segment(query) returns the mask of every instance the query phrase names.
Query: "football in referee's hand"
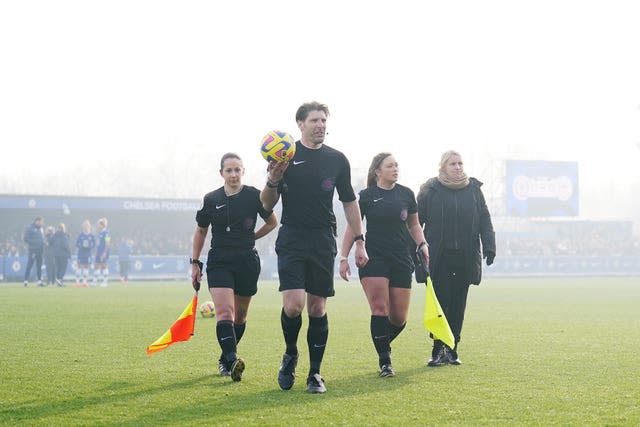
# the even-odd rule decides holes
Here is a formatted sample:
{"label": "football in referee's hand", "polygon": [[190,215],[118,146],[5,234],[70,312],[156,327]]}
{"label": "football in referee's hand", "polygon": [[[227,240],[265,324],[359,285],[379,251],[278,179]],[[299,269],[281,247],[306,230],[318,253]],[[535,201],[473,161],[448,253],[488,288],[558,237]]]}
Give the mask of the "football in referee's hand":
{"label": "football in referee's hand", "polygon": [[287,162],[291,160],[295,154],[296,148],[295,142],[292,136],[285,132],[274,130],[266,134],[261,141],[261,153],[264,159],[270,162],[272,161],[281,162]]}

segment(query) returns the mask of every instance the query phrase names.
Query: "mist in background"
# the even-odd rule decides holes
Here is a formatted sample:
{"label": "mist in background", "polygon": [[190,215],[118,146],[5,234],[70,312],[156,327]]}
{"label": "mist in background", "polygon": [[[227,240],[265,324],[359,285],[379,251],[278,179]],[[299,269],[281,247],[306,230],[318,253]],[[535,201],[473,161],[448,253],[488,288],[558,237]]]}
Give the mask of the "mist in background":
{"label": "mist in background", "polygon": [[227,150],[239,153],[247,168],[245,183],[259,188],[264,184],[266,163],[259,154],[259,141],[270,129],[282,129],[299,138],[294,118],[296,108],[305,101],[318,100],[331,108],[326,143],[344,152],[352,163],[354,186],[362,185],[371,158],[379,151],[393,151],[401,166],[401,182],[417,192],[420,184],[436,173],[441,152],[454,148],[462,153],[468,174],[484,181],[489,200],[500,200],[502,163],[508,159],[579,161],[580,218],[640,222],[640,205],[634,196],[640,193],[640,56],[640,27],[636,22],[639,8],[634,1],[522,1],[450,2],[414,1],[357,3],[281,1],[212,2],[116,1],[105,3],[77,1],[39,2],[1,2],[0,7],[0,144],[0,193],[183,198],[196,198],[221,185],[218,160]]}

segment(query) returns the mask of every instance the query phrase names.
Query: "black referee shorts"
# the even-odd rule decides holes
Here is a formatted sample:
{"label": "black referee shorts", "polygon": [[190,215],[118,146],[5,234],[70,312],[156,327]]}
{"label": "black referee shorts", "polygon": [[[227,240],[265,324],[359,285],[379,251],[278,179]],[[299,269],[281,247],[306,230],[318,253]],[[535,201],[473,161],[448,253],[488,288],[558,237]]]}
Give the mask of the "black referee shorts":
{"label": "black referee shorts", "polygon": [[358,270],[360,279],[367,277],[383,277],[389,279],[389,287],[405,288],[410,289],[412,284],[412,274],[414,269],[410,262],[403,262],[393,257],[383,256],[374,253],[368,254],[370,258],[367,264]]}
{"label": "black referee shorts", "polygon": [[209,288],[230,288],[234,290],[234,294],[241,296],[254,296],[257,292],[257,283],[261,269],[259,256],[255,248],[250,249],[240,248],[216,248],[210,250],[208,255],[206,273],[207,271],[207,280]]}
{"label": "black referee shorts", "polygon": [[335,295],[334,284],[334,262],[337,251],[335,238],[330,227],[319,229],[310,229],[294,227],[289,225],[282,225],[279,230],[278,236],[275,247],[278,257],[279,291],[298,289],[303,289],[310,294],[322,297],[330,297]]}

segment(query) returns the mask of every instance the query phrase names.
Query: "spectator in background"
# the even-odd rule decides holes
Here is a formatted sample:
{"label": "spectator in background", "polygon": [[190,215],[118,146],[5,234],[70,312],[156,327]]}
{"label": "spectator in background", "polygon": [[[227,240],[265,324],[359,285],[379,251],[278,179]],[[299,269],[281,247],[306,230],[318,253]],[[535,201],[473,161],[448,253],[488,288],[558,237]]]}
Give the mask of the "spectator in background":
{"label": "spectator in background", "polygon": [[130,257],[132,253],[133,240],[125,237],[121,241],[119,246],[118,255],[119,267],[120,283],[127,283],[129,278]]}
{"label": "spectator in background", "polygon": [[43,223],[43,219],[41,216],[37,216],[32,224],[25,231],[23,239],[28,248],[28,256],[24,279],[24,286],[27,287],[31,270],[35,263],[36,269],[36,274],[38,282],[38,286],[43,286],[41,278],[42,274],[42,265],[44,245]]}
{"label": "spectator in background", "polygon": [[110,253],[110,242],[111,238],[107,228],[107,218],[100,218],[97,223],[97,230],[98,232],[97,236],[96,253],[94,263],[94,277],[93,282],[95,287],[99,281],[101,287],[108,287],[108,277],[109,273],[108,266],[108,261]]}
{"label": "spectator in background", "polygon": [[424,234],[429,247],[430,257],[427,261],[436,295],[448,321],[455,339],[455,348],[450,348],[439,340],[435,340],[428,366],[439,366],[445,364],[460,365],[461,361],[458,357],[458,348],[470,284],[479,285],[481,280],[482,258],[486,259],[487,267],[493,263],[496,253],[495,235],[490,215],[481,188],[482,183],[474,178],[469,178],[464,172],[462,159],[459,153],[451,150],[443,153],[440,161],[439,176],[430,179],[421,186],[417,199],[420,223],[425,225]]}
{"label": "spectator in background", "polygon": [[92,251],[95,246],[95,237],[91,232],[91,225],[88,219],[82,222],[82,230],[76,239],[77,257],[76,282],[76,286],[88,287],[88,280]]}
{"label": "spectator in background", "polygon": [[64,223],[60,223],[57,227],[55,233],[50,240],[50,245],[55,263],[56,278],[55,282],[58,287],[63,287],[64,285],[63,281],[71,254],[70,242],[70,238],[66,230],[66,226]]}
{"label": "spectator in background", "polygon": [[55,230],[53,226],[46,226],[44,234],[44,240],[43,257],[46,274],[46,286],[53,285],[55,281],[56,277],[56,264],[53,249],[51,243]]}

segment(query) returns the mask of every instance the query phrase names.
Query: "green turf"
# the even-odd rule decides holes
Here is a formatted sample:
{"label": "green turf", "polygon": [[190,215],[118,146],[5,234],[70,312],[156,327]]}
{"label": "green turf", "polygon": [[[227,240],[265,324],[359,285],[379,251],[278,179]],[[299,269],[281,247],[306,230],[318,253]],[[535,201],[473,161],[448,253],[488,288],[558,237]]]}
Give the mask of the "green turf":
{"label": "green turf", "polygon": [[[396,378],[377,378],[377,360],[369,335],[369,310],[358,282],[337,282],[337,296],[329,301],[330,336],[322,372],[329,390],[324,396],[304,393],[308,356],[305,336],[306,316],[299,342],[301,352],[298,383],[288,392],[279,390],[276,378],[283,347],[279,321],[281,298],[274,283],[263,283],[250,309],[248,328],[238,351],[248,364],[241,383],[217,376],[216,361],[219,351],[215,338],[215,320],[197,318],[195,337],[148,357],[144,348],[161,335],[173,322],[192,296],[189,285],[176,283],[114,284],[108,288],[24,288],[20,285],[0,284],[0,424],[5,425],[508,425],[640,425],[640,373],[637,354],[640,347],[640,281],[636,279],[493,279],[471,289],[460,352],[464,365],[428,369],[424,364],[431,349],[421,325],[424,286],[414,286],[409,325],[392,346]],[[210,299],[205,292],[200,292],[200,302]]]}

